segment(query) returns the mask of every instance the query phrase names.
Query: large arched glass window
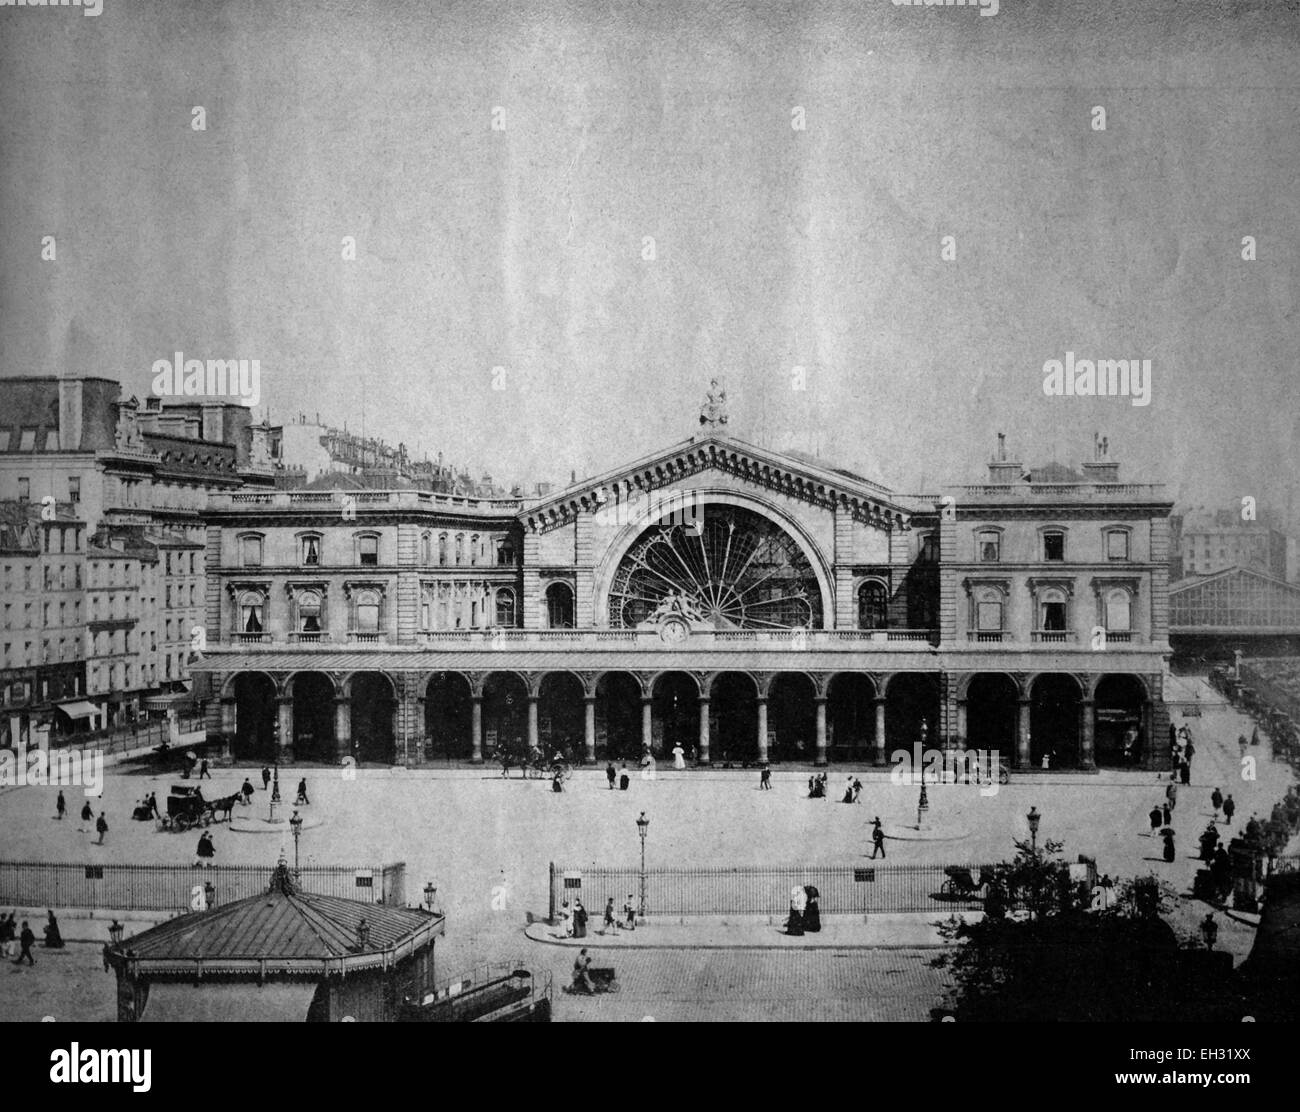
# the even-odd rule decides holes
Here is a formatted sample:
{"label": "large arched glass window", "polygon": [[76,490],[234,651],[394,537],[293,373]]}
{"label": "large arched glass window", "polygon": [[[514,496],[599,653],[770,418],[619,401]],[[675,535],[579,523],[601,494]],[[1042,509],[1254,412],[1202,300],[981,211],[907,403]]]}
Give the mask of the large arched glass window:
{"label": "large arched glass window", "polygon": [[379,632],[380,598],[378,592],[371,590],[364,590],[358,593],[356,600],[356,631],[362,633],[375,633]]}
{"label": "large arched glass window", "polygon": [[545,595],[549,628],[573,628],[575,624],[573,594],[568,585],[563,583],[553,583],[548,587]]}
{"label": "large arched glass window", "polygon": [[514,591],[509,588],[501,588],[496,591],[495,608],[495,618],[497,627],[513,627],[515,623],[515,600]]}
{"label": "large arched glass window", "polygon": [[1106,629],[1111,632],[1129,632],[1131,628],[1131,608],[1132,599],[1130,593],[1122,588],[1114,588],[1107,592],[1105,598],[1105,613]]}
{"label": "large arched glass window", "polygon": [[860,629],[873,630],[886,628],[888,599],[884,585],[878,582],[865,582],[858,590],[858,624]]}

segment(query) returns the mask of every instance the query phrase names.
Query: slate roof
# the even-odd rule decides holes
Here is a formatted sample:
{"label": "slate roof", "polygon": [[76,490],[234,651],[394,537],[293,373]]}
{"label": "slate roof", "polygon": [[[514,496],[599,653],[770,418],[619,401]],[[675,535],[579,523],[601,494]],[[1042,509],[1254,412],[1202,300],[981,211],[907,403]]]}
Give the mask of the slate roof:
{"label": "slate roof", "polygon": [[[303,892],[295,884],[283,862],[273,872],[266,892],[207,911],[184,915],[129,938],[106,951],[110,962],[121,961],[141,971],[277,972],[316,975],[391,964],[442,933],[443,918],[420,909],[402,908]],[[359,947],[357,927],[363,918],[370,928],[366,948]]]}

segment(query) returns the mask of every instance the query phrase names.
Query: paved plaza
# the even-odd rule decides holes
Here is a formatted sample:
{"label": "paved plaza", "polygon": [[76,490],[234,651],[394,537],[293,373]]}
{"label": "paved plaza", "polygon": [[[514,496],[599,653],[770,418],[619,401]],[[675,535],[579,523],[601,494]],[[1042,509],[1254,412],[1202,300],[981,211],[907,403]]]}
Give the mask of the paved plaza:
{"label": "paved plaza", "polygon": [[[409,900],[432,878],[448,918],[447,936],[438,946],[439,974],[517,955],[555,970],[558,983],[566,981],[571,952],[525,938],[525,925],[548,914],[548,863],[634,866],[640,853],[635,819],[643,809],[649,818],[648,865],[852,865],[869,858],[869,822],[877,813],[887,826],[915,822],[916,787],[895,785],[879,769],[831,767],[831,799],[806,799],[807,770],[778,771],[772,792],[759,791],[756,771],[658,771],[653,779],[634,778],[629,792],[608,791],[602,769],[579,771],[560,795],[544,780],[502,779],[496,768],[409,772],[307,771],[313,814],[321,825],[302,834],[301,864],[368,865],[405,860]],[[1165,793],[1154,773],[1103,772],[1096,775],[1017,774],[992,797],[966,785],[930,787],[932,814],[971,831],[960,841],[888,841],[888,864],[998,861],[1011,856],[1013,839],[1028,837],[1024,815],[1034,805],[1044,815],[1039,837],[1065,841],[1065,855],[1093,854],[1100,871],[1119,877],[1153,872],[1187,893],[1196,869],[1196,836],[1211,819],[1210,791],[1218,785],[1237,800],[1236,830],[1255,812],[1265,816],[1289,783],[1290,772],[1257,747],[1258,779],[1242,780],[1236,740],[1250,723],[1225,706],[1207,706],[1202,717],[1188,720],[1198,747],[1190,787],[1181,788],[1173,822],[1179,841],[1178,861],[1166,865],[1148,831],[1147,812]],[[628,950],[617,958],[627,995],[561,1004],[559,1018],[630,1018],[640,1008],[678,1018],[765,1018],[772,998],[788,1002],[792,1019],[822,1007],[829,1018],[924,1018],[943,986],[916,951],[796,952]],[[53,788],[20,788],[0,794],[1,858],[81,863],[192,864],[198,832],[166,833],[129,819],[132,806],[148,790],[164,797],[173,778],[111,772],[102,798],[111,829],[103,848],[79,828],[80,793],[69,791],[70,819],[55,821]],[[87,1016],[111,1007],[111,978],[103,974],[95,947],[73,944],[66,954],[40,955],[37,968],[0,974],[0,992],[24,981],[22,1012],[84,996]],[[278,834],[239,833],[220,823],[213,828],[219,864],[259,863],[271,868],[282,849],[292,860],[293,840]],[[93,975],[61,999],[56,970],[87,964],[83,952],[93,954]],[[208,797],[235,791],[248,769],[216,769]],[[836,802],[849,770],[865,781],[860,805]],[[286,769],[281,790],[291,799],[299,772]],[[1250,933],[1243,927],[1232,948],[1244,954]],[[859,1000],[861,983],[869,980],[880,994]],[[253,810],[265,810],[267,796],[258,790]],[[673,932],[678,944],[689,935],[690,923]],[[1184,917],[1190,928],[1198,905],[1189,904]],[[853,930],[837,924],[836,938]],[[915,934],[897,940],[913,946]]]}

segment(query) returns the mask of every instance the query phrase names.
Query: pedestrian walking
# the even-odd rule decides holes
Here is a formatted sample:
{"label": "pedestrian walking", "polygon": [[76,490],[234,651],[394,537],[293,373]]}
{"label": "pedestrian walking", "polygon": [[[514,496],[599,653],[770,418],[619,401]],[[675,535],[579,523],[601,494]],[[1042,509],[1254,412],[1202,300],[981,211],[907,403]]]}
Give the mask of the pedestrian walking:
{"label": "pedestrian walking", "polygon": [[1177,787],[1176,783],[1172,782],[1166,787],[1166,798],[1171,809],[1176,808],[1177,798]]}
{"label": "pedestrian walking", "polygon": [[307,786],[305,777],[300,780],[294,805],[299,806],[311,804],[307,792]]}
{"label": "pedestrian walking", "polygon": [[209,763],[206,757],[201,760],[198,779],[208,778],[212,779],[209,768]]}
{"label": "pedestrian walking", "polygon": [[210,833],[206,828],[199,839],[196,849],[196,866],[205,866],[210,863],[215,856],[215,847]]}
{"label": "pedestrian walking", "polygon": [[684,758],[684,751],[681,745],[677,743],[672,750],[673,760],[673,766],[675,770],[685,770],[686,766]]}
{"label": "pedestrian walking", "polygon": [[1190,786],[1190,776],[1191,768],[1190,761],[1185,759],[1181,763],[1179,767],[1179,777],[1182,784],[1186,786]]}
{"label": "pedestrian walking", "polygon": [[629,893],[625,902],[623,910],[625,919],[625,929],[634,930],[636,926],[636,908],[633,894]]}
{"label": "pedestrian walking", "polygon": [[1229,793],[1225,798],[1223,804],[1223,808],[1226,824],[1231,825],[1232,819],[1235,812],[1235,802]]}
{"label": "pedestrian walking", "polygon": [[1172,818],[1172,811],[1167,801],[1162,808],[1162,813],[1163,825],[1166,826],[1170,825]]}
{"label": "pedestrian walking", "polygon": [[760,790],[771,790],[771,769],[765,762],[762,766],[760,772]]}
{"label": "pedestrian walking", "polygon": [[860,797],[863,786],[860,779],[855,778],[852,785],[853,801],[855,804],[860,802]]}
{"label": "pedestrian walking", "polygon": [[23,921],[21,932],[19,936],[20,952],[18,958],[14,959],[14,964],[20,964],[26,958],[30,966],[34,966],[35,962],[31,950],[36,938],[27,921]]}
{"label": "pedestrian walking", "polygon": [[97,844],[103,845],[107,833],[109,828],[106,819],[105,813],[102,810],[96,822],[96,829],[98,833],[98,839]]}
{"label": "pedestrian walking", "polygon": [[1252,730],[1252,734],[1250,740],[1250,746],[1258,746],[1260,743],[1260,739],[1258,727],[1256,725]]}
{"label": "pedestrian walking", "polygon": [[1149,813],[1149,818],[1150,828],[1152,832],[1159,830],[1163,823],[1163,808],[1159,805],[1155,805]]}
{"label": "pedestrian walking", "polygon": [[1240,756],[1245,758],[1248,746],[1248,740],[1244,734],[1240,734],[1238,739],[1239,751]]}
{"label": "pedestrian walking", "polygon": [[1184,750],[1184,758],[1189,767],[1195,754],[1195,746],[1189,738]]}
{"label": "pedestrian walking", "polygon": [[630,777],[627,771],[625,762],[621,770],[619,778],[619,790],[624,791],[628,791],[630,784]]}
{"label": "pedestrian walking", "polygon": [[272,774],[270,768],[264,766],[261,771],[261,775],[264,791],[268,789],[272,778]]}
{"label": "pedestrian walking", "polygon": [[1164,841],[1163,854],[1164,861],[1168,863],[1174,862],[1176,858],[1175,843],[1175,834],[1171,827],[1166,826],[1161,832],[1161,836]]}
{"label": "pedestrian walking", "polygon": [[56,819],[61,820],[65,817],[66,809],[66,802],[64,794],[62,790],[60,790],[57,797],[56,804]]}
{"label": "pedestrian walking", "polygon": [[564,938],[573,937],[574,926],[573,925],[573,915],[567,900],[562,903],[559,915]]}
{"label": "pedestrian walking", "polygon": [[616,785],[617,775],[615,768],[612,762],[608,762],[607,767],[605,771],[609,790],[614,790]]}
{"label": "pedestrian walking", "polygon": [[65,944],[61,934],[57,919],[53,911],[47,909],[47,924],[44,929],[44,940],[43,944],[44,948],[59,949],[64,948]]}
{"label": "pedestrian walking", "polygon": [[871,856],[874,860],[878,855],[883,858],[887,857],[884,845],[884,836],[880,818],[876,816],[873,821],[873,830],[871,836],[873,844],[873,851]]}
{"label": "pedestrian walking", "polygon": [[617,931],[617,925],[615,914],[614,900],[612,896],[607,898],[607,901],[604,912],[604,919],[602,933],[606,934],[613,930]]}
{"label": "pedestrian walking", "polygon": [[1224,797],[1220,788],[1216,787],[1213,791],[1211,796],[1211,800],[1214,812],[1214,818],[1217,822],[1218,814],[1223,805]]}
{"label": "pedestrian walking", "polygon": [[573,911],[573,937],[581,939],[587,937],[587,929],[588,915],[580,899],[576,899]]}
{"label": "pedestrian walking", "polygon": [[89,828],[85,824],[92,822],[94,818],[94,814],[88,799],[84,804],[80,814],[81,821],[83,825],[79,827],[79,831],[85,831]]}

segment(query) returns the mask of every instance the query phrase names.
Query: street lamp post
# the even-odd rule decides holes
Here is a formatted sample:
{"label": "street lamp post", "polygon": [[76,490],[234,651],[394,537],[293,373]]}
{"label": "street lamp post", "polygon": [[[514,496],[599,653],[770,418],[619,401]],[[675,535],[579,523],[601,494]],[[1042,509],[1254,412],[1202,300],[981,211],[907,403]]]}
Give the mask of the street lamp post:
{"label": "street lamp post", "polygon": [[433,912],[436,904],[437,887],[429,880],[424,887],[423,892],[425,899],[425,903],[427,910],[431,913]]}
{"label": "street lamp post", "polygon": [[923,719],[920,725],[921,769],[921,777],[920,794],[918,802],[918,810],[917,827],[918,831],[922,829],[929,806],[925,777],[926,759],[926,745],[928,734],[928,723]]}
{"label": "street lamp post", "polygon": [[303,820],[298,811],[295,809],[289,821],[294,840],[295,850],[295,876],[300,879],[299,854],[299,841],[301,834],[303,824]]}
{"label": "street lamp post", "polygon": [[645,853],[646,838],[650,821],[643,810],[636,822],[640,838],[641,856],[639,911],[638,918],[644,918],[646,911],[646,876]]}
{"label": "street lamp post", "polygon": [[1031,806],[1031,810],[1026,817],[1028,823],[1031,836],[1031,848],[1036,856],[1037,847],[1037,836],[1042,815],[1037,811],[1036,806]]}

